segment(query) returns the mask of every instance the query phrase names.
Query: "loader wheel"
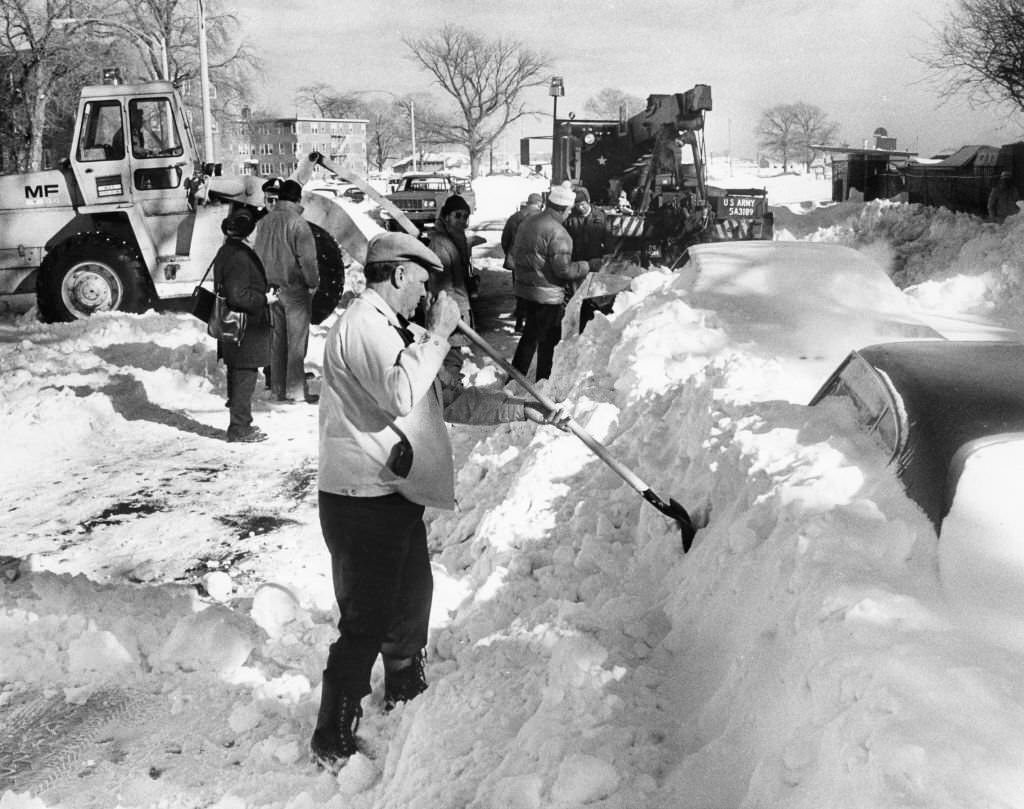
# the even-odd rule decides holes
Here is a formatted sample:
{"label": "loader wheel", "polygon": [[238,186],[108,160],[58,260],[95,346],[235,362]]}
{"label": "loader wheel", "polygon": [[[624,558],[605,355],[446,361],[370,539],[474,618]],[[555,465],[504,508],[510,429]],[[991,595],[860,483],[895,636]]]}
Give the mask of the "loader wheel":
{"label": "loader wheel", "polygon": [[144,278],[142,261],[135,246],[111,234],[93,233],[77,235],[50,251],[41,264],[36,287],[38,308],[41,319],[47,322],[71,321],[86,318],[97,312],[112,311],[142,312],[149,306],[150,298]]}
{"label": "loader wheel", "polygon": [[312,301],[311,323],[319,326],[335,309],[344,291],[346,264],[341,246],[327,231],[313,223],[309,223],[316,243],[319,277],[319,285]]}

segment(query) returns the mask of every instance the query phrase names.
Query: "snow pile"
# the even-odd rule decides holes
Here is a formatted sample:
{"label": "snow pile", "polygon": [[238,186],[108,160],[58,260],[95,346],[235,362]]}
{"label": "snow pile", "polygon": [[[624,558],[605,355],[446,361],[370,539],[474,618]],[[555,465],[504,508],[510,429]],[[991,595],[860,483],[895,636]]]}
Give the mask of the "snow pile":
{"label": "snow pile", "polygon": [[[978,633],[940,578],[935,532],[841,403],[812,408],[762,395],[778,374],[776,362],[743,349],[716,314],[689,305],[677,274],[628,268],[612,316],[597,315],[581,336],[569,329],[544,390],[568,404],[579,422],[663,498],[676,498],[706,525],[684,557],[678,529],[571,435],[526,424],[452,428],[458,467],[456,512],[429,514],[436,587],[425,694],[385,716],[378,669],[359,733],[367,748],[335,777],[315,770],[305,755],[318,704],[320,669],[336,628],[326,558],[315,509],[315,409],[257,403],[256,419],[272,436],[265,446],[224,445],[223,372],[186,315],[109,316],[67,326],[41,326],[21,317],[2,326],[0,380],[11,394],[0,410],[0,426],[14,451],[3,464],[0,506],[9,524],[3,552],[20,558],[0,593],[0,709],[16,729],[24,707],[60,695],[93,732],[69,738],[57,775],[12,766],[0,807],[173,806],[294,809],[626,807],[1021,806],[1024,702],[1020,649],[998,632]],[[829,206],[794,215],[809,237],[884,246],[914,267],[918,305],[940,300],[944,311],[983,311],[1012,285],[1024,223],[994,228],[933,214],[930,226],[912,206],[872,204],[820,232],[811,225]],[[482,207],[508,216],[523,188]],[[497,372],[485,363],[468,365],[478,383],[493,383]],[[0,766],[17,742],[0,729]]]}

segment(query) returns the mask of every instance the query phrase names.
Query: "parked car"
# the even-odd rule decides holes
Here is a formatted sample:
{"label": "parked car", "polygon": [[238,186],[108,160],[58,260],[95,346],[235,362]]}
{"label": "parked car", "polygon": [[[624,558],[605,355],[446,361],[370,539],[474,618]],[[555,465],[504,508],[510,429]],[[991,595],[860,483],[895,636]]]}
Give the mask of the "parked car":
{"label": "parked car", "polygon": [[960,620],[969,620],[985,633],[995,628],[998,642],[1024,642],[1024,498],[1021,494],[1024,483],[1024,343],[1000,341],[931,341],[878,344],[852,351],[810,401],[814,407],[839,400],[849,404],[858,424],[872,436],[889,461],[909,497],[919,505],[939,536],[938,556],[939,576],[946,597]]}
{"label": "parked car", "polygon": [[[403,176],[396,190],[386,196],[421,230],[432,228],[445,201],[454,194],[458,194],[466,200],[473,212],[476,207],[476,199],[469,180],[447,173],[436,172],[432,173],[411,173]],[[399,229],[397,223],[382,210],[381,215],[385,227],[394,230]]]}
{"label": "parked car", "polygon": [[959,480],[975,453],[993,445],[1019,442],[1024,452],[1024,344],[1016,342],[928,340],[878,344],[852,351],[809,402],[813,406],[836,396],[851,402],[858,422],[876,441],[889,458],[910,497],[918,503],[938,531],[953,502]]}
{"label": "parked car", "polygon": [[[915,312],[908,298],[896,287],[881,266],[862,253],[840,244],[796,241],[736,241],[691,245],[674,287],[683,292],[688,306],[713,312],[714,320],[728,335],[731,342],[746,345],[755,353],[776,362],[779,368],[777,383],[764,390],[763,398],[780,398],[804,404],[823,380],[851,349],[884,340],[934,338],[942,336]],[[614,293],[592,302],[582,301],[580,316],[581,329],[594,310],[611,312]]]}

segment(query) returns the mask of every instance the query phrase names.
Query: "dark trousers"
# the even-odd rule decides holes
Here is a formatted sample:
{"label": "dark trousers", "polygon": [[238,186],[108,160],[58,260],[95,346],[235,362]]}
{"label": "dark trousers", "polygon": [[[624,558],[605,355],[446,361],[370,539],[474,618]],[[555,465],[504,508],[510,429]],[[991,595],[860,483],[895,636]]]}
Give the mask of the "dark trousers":
{"label": "dark trousers", "polygon": [[535,352],[537,356],[536,380],[547,379],[551,372],[555,347],[561,339],[561,323],[564,312],[564,304],[544,304],[526,300],[524,304],[525,314],[525,324],[512,361],[513,366],[523,374],[527,375]]}
{"label": "dark trousers", "polygon": [[239,368],[227,365],[227,393],[230,418],[227,432],[229,436],[236,437],[244,434],[250,430],[252,423],[252,398],[257,380],[258,372],[256,368]]}
{"label": "dark trousers", "polygon": [[412,503],[397,493],[380,497],[351,497],[319,491],[319,513],[322,532],[330,554],[334,589],[340,612],[339,637],[330,647],[324,677],[337,685],[342,693],[359,699],[371,692],[370,675],[377,655],[381,653],[385,663],[413,657],[426,646],[433,585],[422,506]]}
{"label": "dark trousers", "polygon": [[272,331],[270,376],[272,391],[277,399],[292,398],[300,400],[304,398],[305,363],[311,318],[312,294],[305,287],[293,288],[279,289],[279,299],[272,307]]}

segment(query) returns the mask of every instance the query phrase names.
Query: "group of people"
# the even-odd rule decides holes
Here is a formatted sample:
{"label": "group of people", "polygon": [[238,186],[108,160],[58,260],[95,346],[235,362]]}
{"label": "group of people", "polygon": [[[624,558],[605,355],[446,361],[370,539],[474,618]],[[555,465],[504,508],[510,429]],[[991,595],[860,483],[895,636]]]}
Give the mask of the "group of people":
{"label": "group of people", "polygon": [[[305,369],[313,297],[319,282],[317,251],[312,229],[302,216],[301,185],[296,179],[272,179],[263,185],[265,207],[255,212],[251,207],[238,207],[221,222],[225,240],[213,262],[214,285],[232,310],[246,313],[248,320],[242,343],[218,342],[218,354],[227,367],[227,405],[231,416],[226,434],[229,442],[253,443],[267,440],[267,435],[252,423],[252,399],[260,369],[264,370],[274,401],[283,404],[316,403],[316,396],[306,394]],[[252,248],[246,243],[256,230]]]}
{"label": "group of people", "polygon": [[[427,244],[406,233],[383,232],[369,240],[364,266],[366,289],[348,303],[326,334],[319,412],[319,515],[339,611],[338,637],[330,646],[323,672],[319,711],[310,744],[315,762],[334,771],[358,750],[357,730],[377,657],[383,661],[385,711],[425,691],[424,655],[433,587],[424,516],[425,508],[454,508],[454,461],[446,423],[497,424],[526,420],[567,429],[567,415],[503,392],[463,386],[457,325],[472,318],[468,286],[470,248],[466,236],[470,207],[462,197],[448,198]],[[227,366],[231,419],[228,440],[261,441],[263,434],[252,426],[250,400],[260,369],[270,356],[270,379],[276,397],[285,401],[300,394],[310,296],[316,285],[315,256],[301,212],[298,183],[288,180],[264,189],[269,201],[263,218],[241,207],[222,222],[225,241],[214,263],[215,281],[231,307],[250,314],[249,328],[241,345],[219,347]],[[555,185],[544,204],[522,218],[512,243],[517,293],[525,302],[523,340],[533,340],[539,355],[538,378],[549,373],[556,310],[561,311],[566,289],[598,265],[599,257],[582,258],[583,252],[603,250],[602,237],[589,217],[586,195]],[[570,214],[580,217],[582,230],[574,241],[562,225]]]}
{"label": "group of people", "polygon": [[531,194],[523,208],[507,219],[500,242],[505,253],[504,266],[512,271],[515,299],[516,331],[522,333],[511,364],[522,374],[527,375],[536,354],[536,380],[550,377],[555,347],[561,339],[561,325],[566,303],[586,275],[602,266],[608,246],[605,217],[601,210],[592,206],[587,188],[580,187],[574,190],[566,183],[552,186],[543,205],[541,194]]}

